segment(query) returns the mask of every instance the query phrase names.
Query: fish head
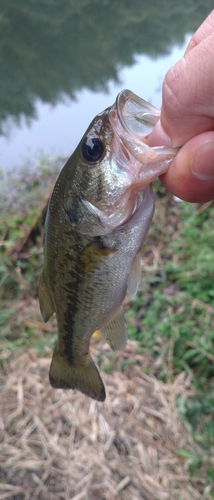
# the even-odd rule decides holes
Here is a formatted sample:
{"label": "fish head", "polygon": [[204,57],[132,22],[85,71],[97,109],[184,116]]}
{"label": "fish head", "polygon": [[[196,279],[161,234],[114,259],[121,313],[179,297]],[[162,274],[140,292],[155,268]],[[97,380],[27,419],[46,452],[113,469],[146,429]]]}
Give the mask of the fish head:
{"label": "fish head", "polygon": [[[148,134],[154,126],[159,117],[159,111],[153,106],[137,96],[129,90],[123,90],[117,97],[115,103],[97,116],[89,126],[74,154],[67,163],[73,168],[72,183],[72,189],[75,193],[78,204],[79,216],[78,222],[82,227],[83,232],[87,231],[88,223],[93,220],[90,231],[99,234],[107,233],[124,223],[136,210],[147,186],[157,177],[167,170],[177,151],[176,149],[161,147],[150,147],[147,142]],[[65,208],[71,214],[69,192],[66,193]]]}

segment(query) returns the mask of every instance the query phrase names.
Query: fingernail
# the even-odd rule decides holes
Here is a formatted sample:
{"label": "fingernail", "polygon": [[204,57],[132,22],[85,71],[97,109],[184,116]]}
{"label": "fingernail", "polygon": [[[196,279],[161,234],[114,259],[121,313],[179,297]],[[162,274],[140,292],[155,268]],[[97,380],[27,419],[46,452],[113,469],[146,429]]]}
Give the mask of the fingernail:
{"label": "fingernail", "polygon": [[198,148],[193,158],[192,163],[190,167],[192,172],[195,177],[199,179],[204,181],[209,180],[214,180],[214,142],[209,142]]}

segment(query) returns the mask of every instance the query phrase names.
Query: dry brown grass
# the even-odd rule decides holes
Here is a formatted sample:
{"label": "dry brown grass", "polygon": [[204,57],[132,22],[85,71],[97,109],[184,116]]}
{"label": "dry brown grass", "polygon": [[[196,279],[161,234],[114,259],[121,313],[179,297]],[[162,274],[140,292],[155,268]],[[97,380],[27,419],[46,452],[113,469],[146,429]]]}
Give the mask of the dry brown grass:
{"label": "dry brown grass", "polygon": [[[191,396],[192,391],[190,381],[181,373],[172,384],[165,384],[143,372],[149,361],[142,355],[136,353],[137,343],[129,341],[126,350],[122,353],[114,355],[116,370],[108,374],[102,371],[102,375],[107,391],[106,403],[98,403],[75,391],[53,390],[49,384],[48,373],[50,357],[38,357],[35,351],[31,350],[20,355],[15,355],[9,363],[4,363],[1,375],[3,388],[0,401],[0,444],[0,464],[1,468],[0,499],[13,499],[34,500],[38,499],[63,500],[176,500],[209,499],[209,492],[205,485],[205,477],[194,477],[190,480],[188,470],[188,462],[176,454],[177,449],[195,450],[196,446],[178,419],[176,411],[176,395]],[[100,347],[96,344],[92,348],[92,357],[100,359],[100,351],[102,348],[102,368],[108,363],[109,348],[105,345]],[[120,362],[125,359],[132,359],[133,363],[128,367],[124,373],[119,370]]]}

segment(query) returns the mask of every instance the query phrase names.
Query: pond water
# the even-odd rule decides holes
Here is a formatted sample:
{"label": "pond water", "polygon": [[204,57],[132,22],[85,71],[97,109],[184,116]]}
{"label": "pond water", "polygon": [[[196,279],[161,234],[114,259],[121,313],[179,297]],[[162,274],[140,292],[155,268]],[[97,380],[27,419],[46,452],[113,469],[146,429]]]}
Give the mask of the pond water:
{"label": "pond water", "polygon": [[38,98],[35,103],[36,115],[28,124],[23,116],[19,125],[15,125],[9,121],[4,125],[8,128],[7,135],[0,137],[0,168],[8,170],[28,163],[32,166],[42,155],[68,157],[72,153],[94,116],[113,103],[119,91],[126,87],[158,107],[161,105],[161,84],[167,70],[182,56],[186,43],[180,48],[174,48],[169,56],[153,61],[145,56],[138,57],[135,65],[130,68],[125,68],[119,72],[120,83],[110,82],[108,94],[101,92],[96,93],[88,90],[83,90],[77,93],[77,102],[67,98],[64,103],[59,103],[54,106],[42,102]]}
{"label": "pond water", "polygon": [[68,157],[74,149],[94,116],[113,103],[118,92],[124,88],[128,88],[157,107],[161,106],[161,87],[165,73],[182,55],[191,34],[211,10],[211,2],[207,1],[206,8],[200,0],[187,0],[176,6],[172,1],[154,2],[152,6],[139,0],[114,2],[110,0],[97,1],[93,0],[72,1],[60,0],[54,3],[48,0],[41,3],[19,0],[19,9],[15,0],[8,0],[7,4],[0,8],[0,26],[1,30],[0,61],[1,72],[0,93],[0,170],[5,171],[10,169],[17,170],[24,164],[31,166],[36,164],[42,155]]}

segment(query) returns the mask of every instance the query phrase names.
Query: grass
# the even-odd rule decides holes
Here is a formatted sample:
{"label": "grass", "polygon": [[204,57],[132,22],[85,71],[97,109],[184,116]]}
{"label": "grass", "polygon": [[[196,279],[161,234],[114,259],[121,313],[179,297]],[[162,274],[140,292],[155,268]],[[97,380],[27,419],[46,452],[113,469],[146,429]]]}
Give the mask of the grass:
{"label": "grass", "polygon": [[[205,207],[175,202],[170,194],[166,192],[158,180],[154,187],[156,195],[156,210],[154,220],[142,253],[142,279],[139,291],[133,301],[125,306],[130,339],[139,340],[139,348],[150,355],[156,368],[156,376],[165,382],[171,381],[181,372],[185,371],[191,379],[193,392],[189,397],[177,396],[177,407],[181,418],[194,439],[200,447],[201,453],[189,457],[189,473],[194,474],[203,464],[207,470],[207,484],[214,484],[214,473],[209,464],[209,453],[214,444],[214,261],[214,204]],[[37,290],[43,262],[42,245],[42,214],[50,189],[50,171],[52,182],[57,171],[43,164],[36,175],[24,173],[17,192],[13,179],[7,179],[7,188],[0,202],[1,217],[0,222],[0,301],[2,305],[0,315],[1,363],[16,351],[28,347],[33,347],[43,354],[51,350],[56,337],[56,321],[43,325],[38,307]],[[185,456],[186,450],[178,450],[181,456]],[[113,368],[109,359],[109,371]]]}
{"label": "grass", "polygon": [[35,171],[29,172],[25,167],[21,172],[18,179],[10,174],[1,177],[0,210],[0,301],[2,305],[0,313],[0,322],[1,356],[4,360],[15,350],[28,346],[37,347],[39,351],[44,351],[45,345],[51,342],[44,336],[47,328],[42,324],[38,306],[37,295],[39,279],[43,263],[42,230],[45,208],[55,179],[59,170],[59,163],[41,161],[39,168]]}
{"label": "grass", "polygon": [[[158,361],[158,377],[165,381],[173,379],[179,372],[184,371],[188,374],[193,385],[195,394],[188,399],[178,398],[177,405],[179,413],[189,431],[203,450],[209,451],[214,444],[214,290],[213,286],[214,276],[214,204],[205,209],[184,202],[177,204],[167,195],[164,200],[159,197],[157,201],[158,208],[156,212],[155,221],[145,246],[143,254],[150,251],[154,254],[148,266],[145,258],[145,271],[142,278],[142,284],[139,292],[127,314],[131,325],[129,333],[131,338],[138,339],[142,347],[154,356],[154,360]],[[192,474],[201,464],[201,456],[194,458],[190,470]],[[207,482],[213,482],[214,476],[213,469],[207,467]],[[137,316],[138,324],[134,324]]]}

